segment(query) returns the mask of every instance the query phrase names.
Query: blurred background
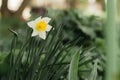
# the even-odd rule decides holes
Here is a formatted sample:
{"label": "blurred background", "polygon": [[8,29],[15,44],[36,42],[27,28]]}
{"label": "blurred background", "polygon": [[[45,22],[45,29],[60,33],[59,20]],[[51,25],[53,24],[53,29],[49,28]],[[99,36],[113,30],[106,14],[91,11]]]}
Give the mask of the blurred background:
{"label": "blurred background", "polygon": [[0,0],[1,11],[1,15],[4,17],[8,18],[9,16],[13,16],[14,14],[14,17],[18,18],[29,19],[31,16],[30,12],[34,12],[39,13],[37,12],[41,13],[41,14],[38,15],[42,15],[42,11],[41,12],[42,8],[46,8],[44,9],[49,8],[54,9],[65,10],[69,8],[72,8],[82,10],[85,14],[90,15],[88,14],[93,14],[99,16],[101,16],[103,12],[105,9],[105,1],[103,0],[58,0],[60,1],[56,0]]}
{"label": "blurred background", "polygon": [[[41,16],[47,16],[52,18],[52,20],[50,24],[54,27],[58,27],[62,25],[64,25],[62,33],[64,34],[63,44],[64,43],[73,40],[79,37],[82,37],[82,39],[79,43],[78,45],[84,45],[85,47],[93,45],[97,47],[97,48],[100,52],[104,53],[104,30],[106,15],[106,11],[105,6],[107,1],[105,0],[0,0],[0,52],[8,52],[8,50],[9,50],[12,38],[13,37],[11,32],[8,29],[8,28],[13,30],[17,32],[19,36],[19,43],[20,45],[23,39],[23,35],[25,38],[27,29],[28,28],[27,23],[29,20],[33,20],[38,17]],[[118,25],[119,23],[119,15],[118,16]],[[120,6],[120,5],[118,5],[118,10]],[[118,0],[118,4],[119,4],[119,0]],[[118,12],[119,13],[119,9]]]}
{"label": "blurred background", "polygon": [[62,24],[64,25],[64,32],[63,30],[64,36],[64,43],[68,41],[76,38],[80,36],[83,37],[83,44],[84,42],[86,46],[93,44],[97,39],[98,43],[103,37],[103,32],[102,30],[104,25],[105,13],[105,7],[106,1],[104,0],[0,0],[0,51],[7,51],[8,47],[9,49],[9,44],[12,42],[8,41],[12,38],[11,33],[8,29],[9,28],[14,30],[21,34],[19,35],[25,35],[25,30],[27,27],[26,23],[30,20],[32,20],[38,17],[39,16],[48,16],[52,18],[51,25],[55,26],[54,27],[58,26]]}

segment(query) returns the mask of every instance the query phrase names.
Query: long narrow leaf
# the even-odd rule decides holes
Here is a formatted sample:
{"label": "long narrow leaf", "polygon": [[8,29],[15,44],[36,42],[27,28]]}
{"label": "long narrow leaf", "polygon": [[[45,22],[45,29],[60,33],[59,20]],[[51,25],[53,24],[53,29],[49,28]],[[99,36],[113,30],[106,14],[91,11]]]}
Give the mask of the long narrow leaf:
{"label": "long narrow leaf", "polygon": [[77,76],[78,72],[78,66],[80,54],[81,48],[80,49],[77,53],[74,54],[70,64],[69,73],[68,80],[78,80]]}

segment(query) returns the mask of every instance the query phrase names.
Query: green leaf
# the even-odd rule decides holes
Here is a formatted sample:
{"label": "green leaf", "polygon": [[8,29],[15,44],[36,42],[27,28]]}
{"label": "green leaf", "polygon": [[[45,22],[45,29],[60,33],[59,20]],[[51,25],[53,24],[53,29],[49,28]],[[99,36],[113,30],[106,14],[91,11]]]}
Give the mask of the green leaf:
{"label": "green leaf", "polygon": [[97,66],[98,62],[98,59],[96,59],[94,65],[93,64],[93,69],[90,75],[89,80],[97,80],[97,70],[98,64]]}
{"label": "green leaf", "polygon": [[69,71],[68,80],[78,80],[78,76],[77,78],[78,72],[78,67],[79,59],[81,51],[81,47],[80,50],[76,53],[73,55],[70,65]]}

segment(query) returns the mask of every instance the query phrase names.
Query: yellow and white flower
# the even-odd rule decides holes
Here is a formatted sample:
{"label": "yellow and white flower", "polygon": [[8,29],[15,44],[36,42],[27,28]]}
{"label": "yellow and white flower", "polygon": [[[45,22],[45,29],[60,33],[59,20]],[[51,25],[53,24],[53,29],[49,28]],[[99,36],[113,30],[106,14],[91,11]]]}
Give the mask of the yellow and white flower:
{"label": "yellow and white flower", "polygon": [[34,36],[39,35],[39,37],[43,38],[41,39],[46,39],[46,32],[51,30],[52,26],[48,24],[50,22],[51,18],[47,17],[42,18],[40,17],[36,19],[27,23],[29,27],[31,27],[33,30],[33,32],[31,36]]}

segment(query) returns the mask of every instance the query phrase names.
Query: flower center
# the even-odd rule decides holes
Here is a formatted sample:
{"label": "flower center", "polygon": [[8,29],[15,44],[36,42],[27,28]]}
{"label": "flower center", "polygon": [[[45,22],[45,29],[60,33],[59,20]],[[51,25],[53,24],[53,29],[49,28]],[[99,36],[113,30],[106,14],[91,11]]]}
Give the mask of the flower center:
{"label": "flower center", "polygon": [[46,30],[47,25],[45,21],[41,21],[35,24],[37,25],[35,27],[37,31],[42,31]]}

